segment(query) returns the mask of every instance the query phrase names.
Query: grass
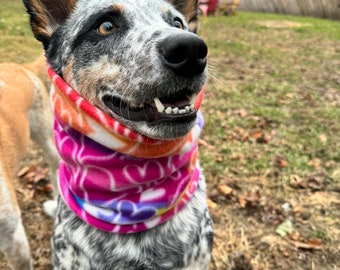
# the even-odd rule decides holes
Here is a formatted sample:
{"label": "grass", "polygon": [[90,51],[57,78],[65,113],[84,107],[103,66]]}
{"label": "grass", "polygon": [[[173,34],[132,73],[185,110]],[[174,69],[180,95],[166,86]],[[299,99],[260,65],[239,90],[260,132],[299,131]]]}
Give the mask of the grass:
{"label": "grass", "polygon": [[11,61],[21,63],[30,61],[34,60],[37,55],[41,52],[41,45],[33,37],[28,22],[28,16],[26,16],[24,7],[20,0],[11,1],[6,0],[1,2],[0,9],[0,33],[1,37],[0,50],[0,62]]}
{"label": "grass", "polygon": [[[211,211],[215,223],[216,235],[211,269],[243,269],[236,255],[240,253],[257,269],[339,269],[338,258],[340,243],[340,216],[339,211],[340,165],[340,23],[336,21],[282,15],[240,12],[236,16],[201,17],[199,33],[209,46],[209,67],[210,75],[202,109],[205,115],[205,126],[201,142],[200,157],[208,182],[208,196],[217,206]],[[0,7],[0,61],[30,62],[41,53],[42,47],[32,36],[28,24],[28,20],[20,1],[4,0]],[[277,225],[285,219],[292,219],[295,230],[299,238],[281,238],[274,233]],[[307,245],[312,238],[322,239],[322,250],[296,247],[301,241]],[[260,190],[260,199],[252,197],[252,208],[241,204],[241,198],[253,195],[255,190]],[[232,195],[225,195],[218,190],[219,185],[232,187]],[[288,202],[292,209],[290,213],[284,213],[281,206]],[[291,185],[294,178],[306,185],[301,187]],[[237,261],[240,268],[231,268]]]}
{"label": "grass", "polygon": [[[221,241],[229,240],[235,247],[215,241],[214,269],[232,268],[232,259],[230,254],[241,251],[249,256],[252,263],[260,269],[281,269],[280,262],[289,260],[292,269],[312,269],[312,265],[318,269],[318,265],[324,269],[334,269],[334,251],[340,242],[340,230],[328,227],[330,220],[339,227],[339,213],[335,210],[339,205],[338,194],[332,191],[340,184],[339,169],[339,153],[340,142],[337,135],[340,130],[340,22],[282,15],[240,12],[236,17],[201,17],[200,33],[208,44],[210,76],[203,108],[206,118],[206,123],[203,136],[204,144],[201,148],[201,162],[204,166],[207,176],[209,197],[219,205],[213,214],[214,220],[220,220],[222,215],[228,220],[234,220],[229,225],[233,231],[228,237],[222,237]],[[215,191],[218,185],[225,185],[233,187],[235,192],[241,194],[259,187],[266,206],[279,213],[283,202],[288,202],[294,207],[300,207],[312,215],[308,220],[310,227],[303,229],[299,223],[299,218],[293,214],[294,224],[304,238],[320,238],[324,245],[323,252],[313,254],[295,249],[296,256],[290,255],[285,259],[280,249],[291,249],[288,243],[276,238],[272,244],[271,255],[267,257],[256,250],[259,241],[274,234],[275,225],[264,224],[260,221],[254,222],[254,218],[266,210],[260,207],[252,215],[246,212],[236,213],[244,209],[237,204],[238,196],[227,199]],[[295,176],[306,181],[311,181],[315,175],[319,175],[318,180],[325,186],[318,191],[313,191],[309,186],[302,190],[292,188],[290,183]],[[223,222],[215,222],[217,236],[223,235],[225,228]],[[305,256],[308,263],[299,262],[298,256]],[[246,239],[248,247],[235,244]],[[238,235],[238,228],[244,228],[244,236]],[[320,209],[327,212],[327,219],[320,213]]]}
{"label": "grass", "polygon": [[[214,112],[224,110],[231,110],[245,109],[253,116],[269,118],[280,126],[275,130],[288,140],[293,139],[289,151],[282,150],[289,156],[293,163],[300,164],[294,160],[300,158],[298,147],[293,146],[299,144],[307,147],[303,152],[313,156],[315,148],[322,147],[326,154],[322,157],[331,162],[337,162],[332,146],[327,150],[327,145],[322,145],[317,136],[323,133],[336,145],[334,131],[339,131],[339,125],[336,119],[340,119],[340,111],[338,107],[324,102],[324,93],[331,88],[339,89],[339,80],[332,81],[326,79],[320,84],[320,75],[324,67],[328,69],[333,61],[334,70],[325,72],[339,75],[338,62],[333,59],[338,55],[336,46],[340,41],[339,31],[340,27],[339,22],[306,18],[268,14],[241,13],[236,17],[214,17],[202,18],[200,32],[208,43],[211,62],[212,76],[209,89],[215,104],[208,108],[214,108],[209,117],[207,130],[210,130],[209,123],[218,123],[222,126],[233,126],[235,122],[242,122],[243,128],[252,129],[253,122],[235,117],[225,119]],[[258,23],[267,21],[274,21],[278,22],[291,21],[307,26],[274,28],[265,27]],[[324,49],[320,43],[335,42]],[[329,54],[329,49],[333,50],[334,54]],[[228,58],[231,64],[224,63]],[[223,136],[223,132],[219,132],[219,137]],[[223,65],[224,70],[219,69]]]}

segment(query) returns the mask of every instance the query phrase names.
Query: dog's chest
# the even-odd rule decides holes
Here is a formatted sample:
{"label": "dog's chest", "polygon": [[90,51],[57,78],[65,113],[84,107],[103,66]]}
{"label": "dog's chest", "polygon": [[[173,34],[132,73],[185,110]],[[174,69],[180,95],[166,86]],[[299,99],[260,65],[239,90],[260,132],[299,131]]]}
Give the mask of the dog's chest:
{"label": "dog's chest", "polygon": [[[53,239],[54,254],[53,259],[54,269],[74,269],[68,267],[77,265],[79,269],[110,269],[114,270],[131,269],[157,270],[194,269],[206,269],[209,262],[212,245],[213,230],[212,223],[207,209],[204,205],[205,197],[203,189],[199,186],[194,196],[188,205],[177,215],[164,224],[150,230],[141,233],[120,235],[121,234],[108,233],[94,228],[83,222],[71,212],[61,199],[59,202],[59,207]],[[204,180],[202,176],[201,182],[201,186],[204,186]]]}

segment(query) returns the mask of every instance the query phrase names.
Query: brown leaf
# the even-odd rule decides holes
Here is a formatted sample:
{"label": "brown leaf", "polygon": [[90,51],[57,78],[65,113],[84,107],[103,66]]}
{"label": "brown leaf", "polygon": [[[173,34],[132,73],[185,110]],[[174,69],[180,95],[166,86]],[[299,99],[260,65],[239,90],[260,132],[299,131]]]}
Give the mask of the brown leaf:
{"label": "brown leaf", "polygon": [[250,134],[250,138],[253,140],[254,140],[258,143],[264,143],[264,144],[269,142],[271,140],[271,136],[263,131],[264,130],[258,130]]}
{"label": "brown leaf", "polygon": [[311,245],[317,246],[321,246],[322,244],[322,240],[319,238],[312,238],[310,239],[309,239],[308,243]]}
{"label": "brown leaf", "polygon": [[234,190],[230,187],[226,185],[218,185],[217,188],[219,192],[225,196],[230,197],[228,196],[232,195],[233,191]]}
{"label": "brown leaf", "polygon": [[260,138],[264,136],[264,132],[261,130],[257,130],[259,131],[256,131],[252,133],[251,133],[250,137],[256,140],[258,140]]}
{"label": "brown leaf", "polygon": [[286,257],[290,257],[291,254],[289,250],[285,250],[283,253],[284,256]]}
{"label": "brown leaf", "polygon": [[37,166],[34,177],[34,183],[36,183],[40,182],[40,181],[45,179],[48,178],[48,168],[42,168],[38,166]]}
{"label": "brown leaf", "polygon": [[316,240],[317,239],[310,239],[307,243],[299,241],[296,241],[288,240],[289,243],[293,244],[296,248],[310,250],[321,250],[322,248],[322,243],[320,239]]}
{"label": "brown leaf", "polygon": [[319,191],[324,189],[327,183],[325,177],[323,177],[319,175],[312,175],[314,174],[306,176],[304,179],[302,179],[296,175],[292,175],[290,178],[290,185],[295,188],[298,188],[309,189],[313,191]]}
{"label": "brown leaf", "polygon": [[51,193],[53,190],[53,186],[50,184],[46,184],[48,185],[41,185],[35,187],[37,188],[34,188],[40,192],[47,193]]}
{"label": "brown leaf", "polygon": [[217,206],[217,204],[210,199],[208,197],[206,201],[207,203],[207,205],[210,210],[215,209]]}
{"label": "brown leaf", "polygon": [[289,183],[292,187],[297,188],[301,187],[300,186],[300,184],[302,180],[299,175],[295,174],[294,174],[290,176],[290,180]]}
{"label": "brown leaf", "polygon": [[217,155],[215,159],[216,162],[219,163],[223,162],[223,157],[221,155]]}
{"label": "brown leaf", "polygon": [[255,190],[249,191],[244,195],[239,195],[238,199],[240,204],[242,208],[256,208],[261,197],[260,191],[257,187]]}
{"label": "brown leaf", "polygon": [[32,165],[28,167],[25,167],[19,171],[18,176],[23,177],[27,182],[32,183],[37,183],[44,179],[48,178],[48,168],[43,168],[37,165]]}
{"label": "brown leaf", "polygon": [[24,166],[26,167],[21,168],[17,174],[18,177],[22,177],[29,172],[30,168],[29,166]]}
{"label": "brown leaf", "polygon": [[289,233],[288,232],[288,237],[294,241],[298,241],[300,238],[300,233],[297,231],[293,231]]}
{"label": "brown leaf", "polygon": [[207,140],[199,139],[199,144],[203,146],[203,147],[207,147],[206,148],[211,150],[215,148],[206,141]]}
{"label": "brown leaf", "polygon": [[325,181],[325,179],[319,176],[313,175],[308,175],[303,181],[304,185],[311,189],[315,191],[324,189],[325,185],[324,179]]}
{"label": "brown leaf", "polygon": [[278,156],[274,158],[273,162],[275,167],[280,168],[286,168],[288,165],[288,163],[286,159],[282,157]]}

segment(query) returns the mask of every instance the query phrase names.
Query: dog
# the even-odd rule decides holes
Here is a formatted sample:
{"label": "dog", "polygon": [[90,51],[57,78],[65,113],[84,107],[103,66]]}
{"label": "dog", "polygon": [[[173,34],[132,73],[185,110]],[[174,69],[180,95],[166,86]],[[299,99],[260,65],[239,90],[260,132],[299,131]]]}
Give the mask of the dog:
{"label": "dog", "polygon": [[220,12],[222,12],[223,15],[227,15],[231,14],[235,16],[236,14],[237,16],[237,9],[240,3],[240,0],[231,0],[233,1],[228,0],[224,0],[219,3],[219,8],[218,8]]}
{"label": "dog", "polygon": [[43,83],[37,75],[42,70],[42,66],[46,66],[46,61],[44,57],[40,57],[36,62],[27,65],[23,65],[12,63],[1,63],[0,68],[0,185],[0,249],[5,255],[13,269],[20,270],[27,270],[32,269],[32,262],[28,240],[22,223],[20,211],[13,184],[17,169],[20,161],[27,152],[30,140],[30,136],[43,149],[50,164],[51,179],[54,186],[54,197],[57,198],[56,174],[59,163],[59,156],[54,146],[52,129],[53,123],[53,117],[46,88]]}
{"label": "dog", "polygon": [[213,243],[213,226],[206,202],[206,185],[197,160],[197,142],[203,123],[199,107],[207,74],[207,45],[196,34],[198,23],[197,0],[89,0],[62,0],[58,1],[38,0],[23,0],[30,19],[30,24],[35,37],[41,42],[45,50],[48,64],[48,71],[53,83],[51,90],[52,105],[55,116],[55,138],[57,147],[62,160],[59,169],[59,186],[60,194],[52,241],[52,259],[53,269],[137,269],[141,270],[190,269],[208,269]]}

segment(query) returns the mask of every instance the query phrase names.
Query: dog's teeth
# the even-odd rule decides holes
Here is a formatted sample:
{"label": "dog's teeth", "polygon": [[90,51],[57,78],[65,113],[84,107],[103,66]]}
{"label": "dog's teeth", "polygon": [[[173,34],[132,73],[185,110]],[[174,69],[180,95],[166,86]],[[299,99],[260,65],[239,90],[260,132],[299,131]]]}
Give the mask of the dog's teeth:
{"label": "dog's teeth", "polygon": [[196,95],[197,96],[194,92],[190,98],[190,104],[194,104],[196,99]]}
{"label": "dog's teeth", "polygon": [[171,108],[173,107],[167,107],[164,111],[165,114],[183,114],[191,112],[194,112],[195,110],[195,109],[194,105],[189,105],[185,106],[185,108],[180,109],[177,107]]}
{"label": "dog's teeth", "polygon": [[171,114],[172,112],[172,108],[171,107],[167,107],[165,110],[166,115],[167,114]]}
{"label": "dog's teeth", "polygon": [[154,100],[156,107],[158,111],[158,112],[162,113],[163,112],[165,108],[161,101],[160,102],[159,98],[154,98]]}

